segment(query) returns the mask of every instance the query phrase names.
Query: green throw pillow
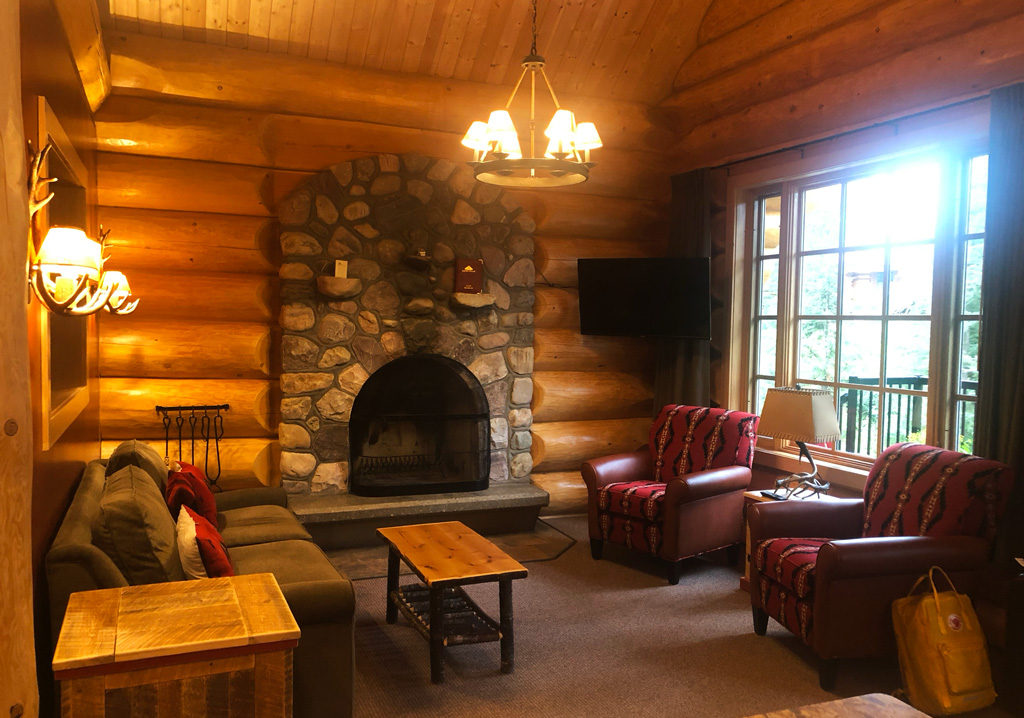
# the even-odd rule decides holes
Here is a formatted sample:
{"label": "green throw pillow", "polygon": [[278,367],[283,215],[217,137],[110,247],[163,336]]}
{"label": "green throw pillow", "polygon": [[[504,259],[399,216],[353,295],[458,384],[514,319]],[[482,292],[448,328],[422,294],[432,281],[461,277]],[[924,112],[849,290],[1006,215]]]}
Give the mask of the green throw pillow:
{"label": "green throw pillow", "polygon": [[165,490],[168,474],[168,470],[163,458],[156,450],[146,443],[133,439],[122,442],[110,455],[106,468],[106,477],[111,476],[126,466],[133,465],[142,469],[155,480],[162,496]]}
{"label": "green throw pillow", "polygon": [[149,474],[136,466],[130,465],[107,477],[100,500],[99,512],[93,526],[93,543],[106,553],[121,571],[128,583],[133,585],[185,579],[178,555],[175,523],[160,492]]}

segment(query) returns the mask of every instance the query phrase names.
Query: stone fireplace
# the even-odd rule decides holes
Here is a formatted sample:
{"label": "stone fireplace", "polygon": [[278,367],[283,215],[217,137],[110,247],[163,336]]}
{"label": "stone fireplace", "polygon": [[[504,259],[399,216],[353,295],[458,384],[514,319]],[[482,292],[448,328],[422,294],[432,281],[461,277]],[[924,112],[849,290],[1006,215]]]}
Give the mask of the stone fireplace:
{"label": "stone fireplace", "polygon": [[[283,259],[280,271],[282,350],[280,442],[283,485],[292,493],[388,495],[483,489],[491,482],[528,481],[530,470],[534,280],[532,219],[499,188],[478,183],[467,166],[416,155],[379,155],[337,164],[308,180],[278,205]],[[482,293],[455,292],[456,261],[482,266]],[[347,277],[336,277],[336,260],[347,261]]]}

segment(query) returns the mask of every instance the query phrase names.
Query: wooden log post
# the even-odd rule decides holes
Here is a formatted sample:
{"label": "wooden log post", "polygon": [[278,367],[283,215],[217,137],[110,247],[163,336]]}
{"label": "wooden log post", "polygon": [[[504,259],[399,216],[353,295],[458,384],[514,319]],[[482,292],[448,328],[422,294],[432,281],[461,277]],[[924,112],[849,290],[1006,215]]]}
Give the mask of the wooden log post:
{"label": "wooden log post", "polygon": [[[220,456],[222,471],[218,485],[225,489],[249,485],[255,481],[268,486],[277,486],[281,483],[280,462],[280,445],[276,439],[265,438],[225,438],[220,441]],[[181,458],[188,462],[192,456],[190,443],[186,439],[183,443],[183,455],[178,457],[176,433],[170,445],[170,457],[174,459]],[[107,458],[123,439],[105,439],[101,445],[101,456]],[[163,457],[165,449],[162,433],[159,437],[150,437],[145,440]],[[195,459],[201,467],[205,457],[205,449],[201,449],[202,444],[197,442]],[[214,448],[211,443],[210,452],[211,469],[215,466]],[[226,414],[226,424],[232,419]]]}

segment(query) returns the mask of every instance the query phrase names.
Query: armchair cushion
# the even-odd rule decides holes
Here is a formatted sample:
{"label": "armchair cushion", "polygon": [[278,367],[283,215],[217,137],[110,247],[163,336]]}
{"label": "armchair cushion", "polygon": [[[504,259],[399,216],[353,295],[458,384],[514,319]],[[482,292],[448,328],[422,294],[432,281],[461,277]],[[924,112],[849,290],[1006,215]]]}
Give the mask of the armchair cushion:
{"label": "armchair cushion", "polygon": [[1009,467],[999,462],[953,451],[914,443],[904,443],[891,446],[882,453],[872,466],[864,491],[865,504],[862,536],[940,536],[961,535],[982,537],[991,542],[995,536],[997,519],[1005,509],[1013,482],[1013,474]]}
{"label": "armchair cushion", "polygon": [[662,520],[662,506],[666,488],[664,483],[641,481],[632,481],[609,484],[598,490],[598,509],[602,512],[609,512],[651,521]]}
{"label": "armchair cushion", "polygon": [[650,429],[649,449],[653,468],[653,480],[666,483],[676,477],[698,471],[729,466],[752,466],[758,415],[715,408],[680,405],[667,405],[662,408]]}
{"label": "armchair cushion", "polygon": [[816,564],[820,548],[831,540],[827,538],[776,538],[760,542],[755,549],[753,560],[759,573],[772,579],[782,587],[795,593],[798,598],[806,598],[813,593]]}

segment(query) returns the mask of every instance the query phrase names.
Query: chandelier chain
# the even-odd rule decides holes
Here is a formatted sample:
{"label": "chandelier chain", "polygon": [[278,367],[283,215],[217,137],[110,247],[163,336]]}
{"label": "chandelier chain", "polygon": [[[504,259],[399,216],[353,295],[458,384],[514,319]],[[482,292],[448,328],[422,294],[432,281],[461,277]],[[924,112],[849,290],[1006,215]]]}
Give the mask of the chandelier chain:
{"label": "chandelier chain", "polygon": [[531,54],[535,56],[537,53],[537,0],[533,0],[532,5],[532,37]]}

